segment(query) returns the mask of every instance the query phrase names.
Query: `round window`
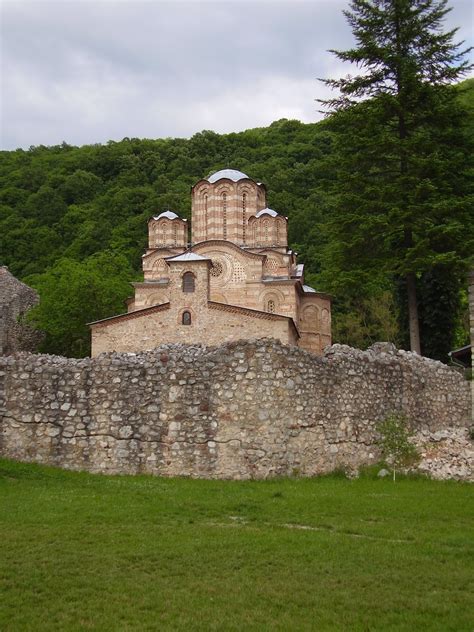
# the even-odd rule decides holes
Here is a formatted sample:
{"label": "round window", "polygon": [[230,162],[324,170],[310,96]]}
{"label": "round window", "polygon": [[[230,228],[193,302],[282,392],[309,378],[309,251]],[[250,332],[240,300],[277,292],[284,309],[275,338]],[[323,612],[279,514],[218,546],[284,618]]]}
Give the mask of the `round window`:
{"label": "round window", "polygon": [[210,271],[211,276],[216,277],[218,277],[222,275],[223,271],[223,267],[221,262],[217,261],[213,261],[212,264]]}

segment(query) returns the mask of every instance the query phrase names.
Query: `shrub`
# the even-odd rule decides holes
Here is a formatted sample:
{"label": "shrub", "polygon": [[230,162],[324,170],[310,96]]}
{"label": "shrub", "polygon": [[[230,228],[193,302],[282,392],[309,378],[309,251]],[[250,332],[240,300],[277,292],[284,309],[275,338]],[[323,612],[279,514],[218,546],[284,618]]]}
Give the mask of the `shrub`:
{"label": "shrub", "polygon": [[414,445],[410,442],[409,437],[408,421],[404,415],[399,413],[393,413],[377,424],[377,430],[380,436],[377,443],[381,447],[382,453],[387,462],[392,468],[394,482],[396,478],[396,470],[403,467],[407,467],[417,462],[419,458],[419,454]]}

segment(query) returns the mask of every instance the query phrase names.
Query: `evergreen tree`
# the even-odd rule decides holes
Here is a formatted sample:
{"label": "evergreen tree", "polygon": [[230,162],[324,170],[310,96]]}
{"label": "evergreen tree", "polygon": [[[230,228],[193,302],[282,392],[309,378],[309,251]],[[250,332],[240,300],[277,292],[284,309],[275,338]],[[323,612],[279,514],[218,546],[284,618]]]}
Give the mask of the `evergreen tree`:
{"label": "evergreen tree", "polygon": [[356,40],[356,47],[347,51],[332,51],[340,59],[357,65],[363,71],[356,76],[322,81],[341,92],[339,96],[323,102],[335,114],[328,123],[336,133],[337,208],[328,226],[330,248],[329,263],[341,271],[340,278],[350,286],[368,275],[399,277],[404,278],[407,294],[411,350],[421,352],[417,292],[417,278],[435,266],[443,266],[457,272],[466,267],[468,257],[473,251],[472,192],[469,187],[468,164],[470,153],[468,137],[464,132],[465,116],[451,84],[469,69],[463,50],[453,40],[456,29],[443,33],[443,21],[449,10],[446,0],[353,0],[345,14]]}
{"label": "evergreen tree", "polygon": [[444,362],[448,361],[448,354],[456,345],[457,326],[461,310],[462,288],[465,283],[465,275],[456,275],[450,267],[442,266],[434,266],[420,278],[419,288],[420,302],[420,327],[422,343],[422,354]]}

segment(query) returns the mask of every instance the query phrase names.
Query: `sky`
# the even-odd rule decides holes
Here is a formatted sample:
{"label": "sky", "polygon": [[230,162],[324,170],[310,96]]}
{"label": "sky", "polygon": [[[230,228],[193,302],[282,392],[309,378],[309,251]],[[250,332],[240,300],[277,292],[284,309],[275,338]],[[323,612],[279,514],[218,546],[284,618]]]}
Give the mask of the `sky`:
{"label": "sky", "polygon": [[[317,77],[337,78],[351,71],[327,49],[346,49],[353,44],[352,33],[341,11],[348,6],[348,0],[252,0],[203,2],[175,0],[171,2],[131,0],[0,0],[0,149],[65,143],[79,145],[131,138],[189,137],[204,129],[225,133],[263,126],[284,117],[312,123],[321,117],[315,99],[328,97],[329,92]],[[459,26],[458,38],[474,45],[473,4],[471,0],[451,0],[447,28]]]}

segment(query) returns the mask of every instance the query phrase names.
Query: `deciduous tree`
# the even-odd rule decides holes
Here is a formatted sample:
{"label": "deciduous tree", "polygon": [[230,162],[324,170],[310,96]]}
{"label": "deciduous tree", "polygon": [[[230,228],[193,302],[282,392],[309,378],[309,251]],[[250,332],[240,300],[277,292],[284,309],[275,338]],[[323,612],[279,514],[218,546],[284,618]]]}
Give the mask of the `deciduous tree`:
{"label": "deciduous tree", "polygon": [[30,320],[37,328],[46,333],[42,346],[42,351],[72,357],[82,357],[90,354],[90,333],[86,323],[126,311],[123,302],[130,292],[130,281],[133,277],[133,271],[124,256],[105,251],[89,257],[83,263],[69,259],[61,259],[51,268],[43,274],[30,277],[27,281],[38,290],[41,303],[30,312]]}

